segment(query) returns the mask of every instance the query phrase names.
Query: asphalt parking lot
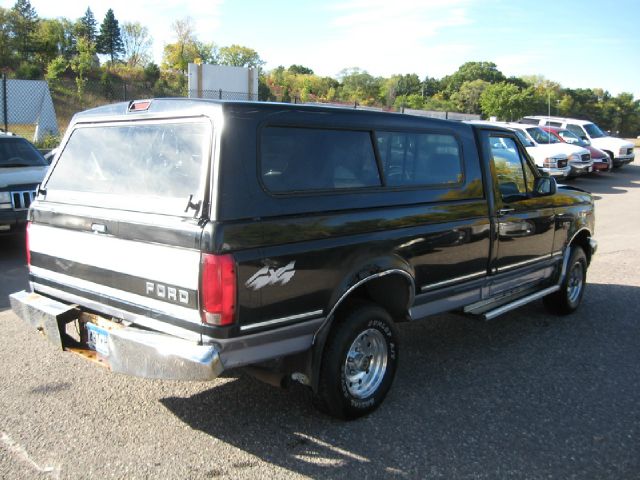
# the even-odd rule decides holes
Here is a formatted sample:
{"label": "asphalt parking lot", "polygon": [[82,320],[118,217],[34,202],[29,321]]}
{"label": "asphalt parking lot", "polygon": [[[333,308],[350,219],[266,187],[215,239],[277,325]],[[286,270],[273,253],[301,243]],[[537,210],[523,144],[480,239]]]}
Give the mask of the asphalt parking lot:
{"label": "asphalt parking lot", "polygon": [[585,299],[578,313],[564,318],[547,315],[539,301],[485,324],[457,315],[442,315],[401,327],[401,364],[392,391],[379,411],[355,422],[343,423],[319,414],[312,408],[308,392],[300,385],[282,391],[234,371],[211,383],[160,382],[116,375],[72,355],[61,352],[23,324],[9,309],[7,294],[27,286],[22,239],[0,238],[0,478],[356,478],[575,478],[620,479],[640,478],[640,167],[632,164],[610,174],[594,175],[572,182],[596,195],[596,235],[600,248],[590,268]]}

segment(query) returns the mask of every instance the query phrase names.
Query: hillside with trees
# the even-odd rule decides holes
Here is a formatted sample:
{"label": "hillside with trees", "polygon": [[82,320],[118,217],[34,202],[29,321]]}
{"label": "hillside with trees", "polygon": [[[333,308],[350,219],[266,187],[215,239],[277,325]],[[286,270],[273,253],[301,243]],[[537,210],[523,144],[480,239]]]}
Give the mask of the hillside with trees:
{"label": "hillside with trees", "polygon": [[396,111],[405,108],[480,114],[485,118],[496,117],[501,120],[516,120],[526,114],[547,114],[587,118],[622,136],[637,136],[640,132],[640,103],[629,92],[614,96],[600,88],[570,89],[540,76],[506,77],[492,61],[466,62],[451,74],[438,79],[428,76],[422,79],[414,73],[398,73],[387,78],[374,76],[359,68],[345,68],[335,78],[316,75],[311,66],[294,65],[263,71],[265,62],[254,49],[240,45],[221,46],[199,40],[192,19],[178,19],[171,26],[171,38],[164,46],[161,65],[154,63],[152,53],[153,41],[146,26],[138,22],[119,22],[114,11],[109,8],[101,22],[97,20],[89,7],[79,19],[40,18],[28,0],[18,0],[11,9],[0,8],[0,67],[9,78],[28,79],[46,79],[49,83],[60,124],[63,129],[74,112],[94,106],[125,99],[187,95],[186,67],[190,62],[253,67],[259,69],[259,100],[298,102],[326,102],[378,107]]}

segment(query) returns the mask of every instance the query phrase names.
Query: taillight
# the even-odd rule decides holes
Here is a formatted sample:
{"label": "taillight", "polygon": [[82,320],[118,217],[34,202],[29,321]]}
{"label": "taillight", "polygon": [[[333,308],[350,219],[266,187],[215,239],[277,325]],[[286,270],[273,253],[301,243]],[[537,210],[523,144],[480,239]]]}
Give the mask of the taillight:
{"label": "taillight", "polygon": [[27,266],[30,266],[31,262],[30,248],[29,245],[29,231],[31,223],[32,222],[27,222],[26,229],[25,238],[26,256]]}
{"label": "taillight", "polygon": [[201,275],[201,297],[202,319],[203,323],[219,326],[229,325],[234,322],[236,301],[236,273],[234,261],[232,255],[220,255],[204,254],[202,258]]}

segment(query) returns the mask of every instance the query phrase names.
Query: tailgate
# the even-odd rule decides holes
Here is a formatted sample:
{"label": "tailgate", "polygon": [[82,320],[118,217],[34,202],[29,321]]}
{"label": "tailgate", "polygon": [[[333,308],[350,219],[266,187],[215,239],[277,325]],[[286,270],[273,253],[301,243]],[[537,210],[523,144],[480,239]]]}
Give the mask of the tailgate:
{"label": "tailgate", "polygon": [[31,254],[30,275],[34,290],[101,313],[184,338],[198,340],[204,332],[199,313],[198,296],[201,231],[208,218],[208,176],[212,145],[212,124],[206,117],[172,119],[109,121],[103,123],[77,124],[72,127],[31,211],[28,235]]}

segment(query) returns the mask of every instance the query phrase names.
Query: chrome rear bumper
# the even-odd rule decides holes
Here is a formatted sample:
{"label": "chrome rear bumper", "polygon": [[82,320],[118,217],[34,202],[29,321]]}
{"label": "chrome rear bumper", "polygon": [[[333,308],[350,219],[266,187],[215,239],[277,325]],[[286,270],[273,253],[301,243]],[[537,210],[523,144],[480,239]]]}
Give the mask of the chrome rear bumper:
{"label": "chrome rear bumper", "polygon": [[[140,377],[169,380],[187,380],[202,381],[214,379],[222,373],[223,369],[218,350],[212,345],[202,345],[165,334],[141,329],[130,326],[109,330],[107,340],[108,354],[99,355],[101,363],[106,364],[112,371]],[[66,304],[35,293],[21,291],[10,295],[10,301],[14,313],[46,336],[54,345],[66,350],[64,329],[64,325],[78,318],[80,312],[75,306]]]}

